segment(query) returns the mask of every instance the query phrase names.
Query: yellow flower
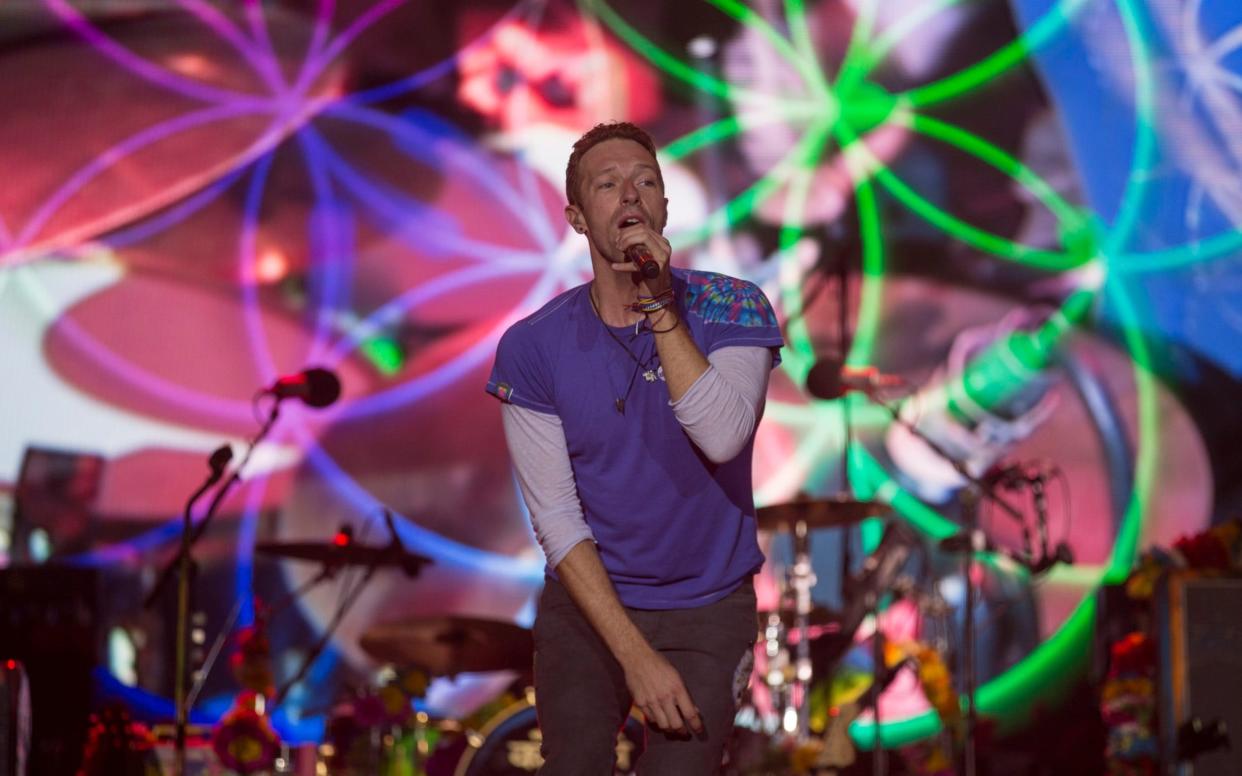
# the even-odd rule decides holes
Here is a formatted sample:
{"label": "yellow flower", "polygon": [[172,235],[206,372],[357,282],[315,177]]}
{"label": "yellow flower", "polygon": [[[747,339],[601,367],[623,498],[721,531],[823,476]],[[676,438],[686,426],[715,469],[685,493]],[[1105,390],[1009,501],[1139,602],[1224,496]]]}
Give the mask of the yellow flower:
{"label": "yellow flower", "polygon": [[796,774],[809,773],[816,764],[823,749],[823,742],[818,739],[811,739],[805,742],[798,744],[790,754],[790,766]]}
{"label": "yellow flower", "polygon": [[421,670],[417,669],[413,669],[404,673],[400,679],[400,683],[405,692],[411,696],[419,699],[425,695],[429,685],[429,680],[427,674]]}
{"label": "yellow flower", "polygon": [[924,762],[924,766],[927,772],[938,773],[952,770],[952,762],[944,746],[936,744],[933,744],[927,758]]}
{"label": "yellow flower", "polygon": [[960,716],[960,707],[958,699],[951,685],[951,678],[947,667],[937,650],[925,644],[919,644],[915,654],[919,665],[918,672],[919,679],[929,703],[936,709],[943,722],[950,724]]}
{"label": "yellow flower", "polygon": [[395,715],[408,707],[409,699],[399,686],[387,685],[380,689],[377,695],[387,714],[391,715]]}
{"label": "yellow flower", "polygon": [[228,748],[229,752],[240,762],[248,763],[256,761],[262,755],[263,749],[263,743],[250,736],[240,736],[229,743]]}
{"label": "yellow flower", "polygon": [[1144,555],[1140,560],[1137,566],[1125,583],[1126,592],[1128,597],[1134,600],[1149,600],[1153,595],[1156,582],[1165,569],[1150,555]]}
{"label": "yellow flower", "polygon": [[1106,683],[1101,691],[1101,699],[1106,702],[1119,697],[1130,696],[1154,696],[1154,685],[1150,679],[1135,677],[1135,678],[1111,680]]}

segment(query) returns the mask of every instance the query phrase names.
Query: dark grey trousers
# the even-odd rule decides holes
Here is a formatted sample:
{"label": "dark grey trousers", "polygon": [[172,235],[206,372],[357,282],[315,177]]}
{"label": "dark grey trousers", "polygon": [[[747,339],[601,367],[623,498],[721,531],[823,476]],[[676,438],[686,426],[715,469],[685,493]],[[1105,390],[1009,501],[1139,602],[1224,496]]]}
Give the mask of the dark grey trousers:
{"label": "dark grey trousers", "polygon": [[[757,629],[755,592],[750,578],[719,602],[691,609],[667,610],[626,609],[649,643],[675,666],[703,719],[704,734],[674,737],[648,725],[646,751],[638,761],[638,772],[644,776],[708,776],[719,772],[724,746],[732,731],[738,698],[750,675]],[[536,706],[542,736],[543,776],[607,776],[613,772],[617,734],[633,704],[620,666],[560,583],[547,579],[534,625]]]}

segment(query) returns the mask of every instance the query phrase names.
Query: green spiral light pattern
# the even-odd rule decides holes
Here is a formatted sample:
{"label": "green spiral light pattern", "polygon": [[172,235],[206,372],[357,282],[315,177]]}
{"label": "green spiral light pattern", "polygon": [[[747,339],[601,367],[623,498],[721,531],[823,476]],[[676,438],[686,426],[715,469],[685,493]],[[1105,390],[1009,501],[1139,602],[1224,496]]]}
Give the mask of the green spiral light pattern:
{"label": "green spiral light pattern", "polygon": [[[1032,170],[982,137],[918,111],[977,92],[1061,35],[1087,0],[1062,0],[1017,38],[984,59],[952,75],[901,94],[890,94],[867,78],[918,25],[961,2],[949,0],[928,3],[873,40],[878,0],[862,3],[836,82],[829,83],[815,53],[801,0],[785,1],[788,38],[744,4],[730,0],[704,1],[757,33],[799,73],[805,96],[797,99],[760,94],[715,78],[659,47],[602,0],[580,0],[580,6],[669,76],[716,97],[758,106],[699,128],[665,146],[661,156],[673,162],[745,132],[778,122],[799,127],[803,136],[778,164],[708,217],[700,228],[673,236],[677,249],[694,245],[744,219],[781,186],[789,187],[779,245],[782,270],[794,268],[793,250],[804,233],[803,220],[812,173],[833,146],[843,155],[852,176],[863,244],[861,294],[849,364],[868,364],[878,337],[886,258],[882,215],[877,205],[877,186],[934,227],[984,253],[1051,273],[1079,271],[1087,280],[1039,330],[1004,337],[972,359],[961,375],[950,378],[939,391],[944,404],[995,407],[1050,363],[1065,336],[1084,323],[1103,296],[1119,313],[1124,343],[1132,359],[1139,409],[1134,485],[1107,566],[1064,575],[1088,588],[1101,581],[1121,580],[1133,563],[1159,465],[1158,421],[1152,359],[1142,331],[1140,301],[1126,289],[1131,276],[1216,258],[1242,247],[1242,234],[1234,233],[1156,253],[1126,255],[1125,248],[1147,203],[1145,175],[1155,154],[1154,95],[1144,20],[1133,0],[1116,0],[1126,32],[1135,86],[1137,124],[1130,179],[1115,223],[1109,226],[1064,200]],[[1057,218],[1062,243],[1058,251],[1023,245],[973,226],[926,199],[871,154],[863,139],[874,128],[897,126],[953,147],[1008,176]],[[1087,594],[1059,629],[1016,666],[978,689],[979,710],[1009,728],[1021,724],[1037,706],[1055,703],[1070,679],[1084,668],[1094,615],[1093,599]],[[888,415],[857,396],[840,400],[805,404],[769,402],[767,418],[803,432],[791,459],[806,465],[823,455],[834,440],[845,401],[859,426],[879,426]],[[904,490],[860,444],[846,451],[851,481],[859,497],[881,499],[928,537],[944,537],[957,525]],[[803,318],[799,272],[780,272],[780,302],[790,322],[783,369],[795,384],[803,384],[815,356]],[[880,741],[892,747],[937,733],[939,720],[931,713],[881,724]],[[859,746],[869,746],[875,737],[874,725],[855,722],[851,731]],[[863,540],[873,547],[879,527],[866,526]]]}

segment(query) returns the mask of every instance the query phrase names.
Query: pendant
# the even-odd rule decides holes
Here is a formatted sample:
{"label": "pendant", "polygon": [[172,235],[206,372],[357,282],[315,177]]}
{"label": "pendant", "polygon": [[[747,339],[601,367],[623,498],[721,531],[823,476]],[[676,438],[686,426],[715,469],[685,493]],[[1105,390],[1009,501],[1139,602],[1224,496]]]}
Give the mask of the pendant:
{"label": "pendant", "polygon": [[618,412],[622,415],[624,415],[625,409],[625,400],[622,398],[617,398],[615,401],[615,406]]}
{"label": "pendant", "polygon": [[645,371],[644,370],[643,375],[644,379],[648,382],[655,382],[657,379],[657,373],[653,370],[649,369]]}

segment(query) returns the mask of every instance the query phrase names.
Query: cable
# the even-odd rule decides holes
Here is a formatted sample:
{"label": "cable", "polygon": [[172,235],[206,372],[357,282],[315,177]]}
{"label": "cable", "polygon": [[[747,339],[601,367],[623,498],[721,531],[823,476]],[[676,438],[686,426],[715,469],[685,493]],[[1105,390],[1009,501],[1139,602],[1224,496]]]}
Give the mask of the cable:
{"label": "cable", "polygon": [[277,692],[273,698],[272,709],[274,710],[280,706],[293,688],[304,679],[307,673],[326,647],[334,631],[376,571],[378,566],[367,567],[362,579],[358,580],[345,598],[341,601],[324,631],[316,642],[298,670]]}

